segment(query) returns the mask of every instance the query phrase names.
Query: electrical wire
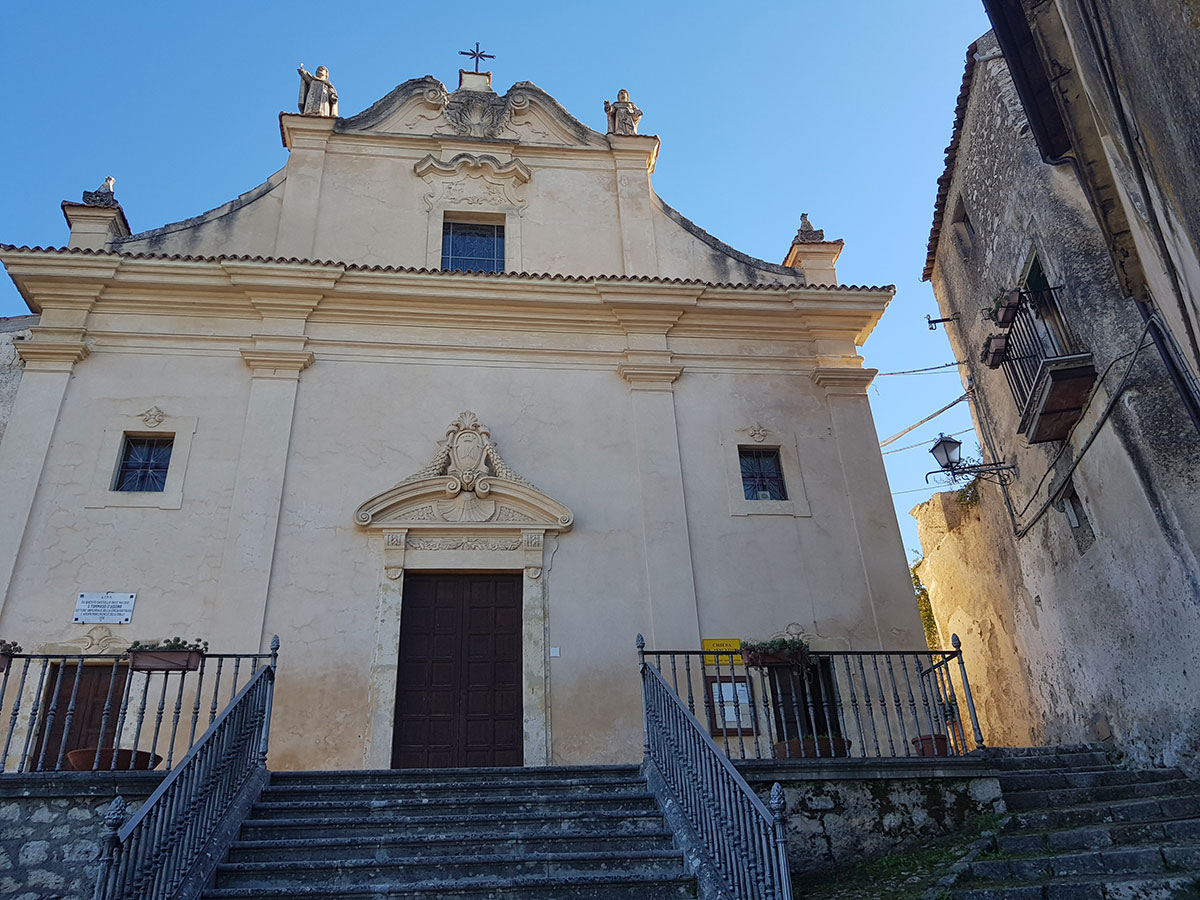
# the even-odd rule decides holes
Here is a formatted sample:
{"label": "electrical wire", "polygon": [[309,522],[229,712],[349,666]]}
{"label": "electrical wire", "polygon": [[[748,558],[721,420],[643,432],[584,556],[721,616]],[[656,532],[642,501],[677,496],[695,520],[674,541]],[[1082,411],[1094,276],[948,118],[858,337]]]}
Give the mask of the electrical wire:
{"label": "electrical wire", "polygon": [[964,393],[958,398],[937,411],[881,442],[879,446],[882,448],[887,446],[912,431],[947,411],[959,403],[967,399],[967,393]]}
{"label": "electrical wire", "polygon": [[924,374],[937,372],[942,373],[941,371],[964,364],[962,362],[956,361],[940,365],[912,370],[878,373],[875,377],[881,377],[901,375]]}
{"label": "electrical wire", "polygon": [[[920,447],[924,448],[929,445],[925,442],[909,445],[884,451],[881,455],[887,455],[897,453],[902,451]],[[955,437],[959,435],[974,431],[975,429],[972,427],[944,436],[951,437]]]}

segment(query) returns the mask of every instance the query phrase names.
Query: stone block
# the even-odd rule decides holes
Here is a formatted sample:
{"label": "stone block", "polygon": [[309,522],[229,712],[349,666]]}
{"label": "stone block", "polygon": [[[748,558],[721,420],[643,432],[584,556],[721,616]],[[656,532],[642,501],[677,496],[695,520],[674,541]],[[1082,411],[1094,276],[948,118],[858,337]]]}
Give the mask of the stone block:
{"label": "stone block", "polygon": [[50,854],[50,842],[43,840],[33,840],[23,845],[20,850],[17,863],[22,866],[38,865],[46,861]]}

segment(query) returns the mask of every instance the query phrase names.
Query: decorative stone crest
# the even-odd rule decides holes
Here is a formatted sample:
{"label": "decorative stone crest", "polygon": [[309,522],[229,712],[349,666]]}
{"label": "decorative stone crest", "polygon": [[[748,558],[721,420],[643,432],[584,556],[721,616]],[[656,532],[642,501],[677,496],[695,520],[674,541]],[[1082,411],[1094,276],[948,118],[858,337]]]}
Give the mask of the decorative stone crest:
{"label": "decorative stone crest", "polygon": [[769,431],[761,425],[756,423],[747,430],[751,439],[757,443],[761,443],[765,440],[769,433]]}
{"label": "decorative stone crest", "polygon": [[[574,521],[569,509],[538,491],[531,483],[513,470],[501,457],[488,429],[472,411],[464,411],[447,427],[445,438],[438,442],[438,450],[430,463],[389,490],[363,503],[355,514],[360,525],[384,528],[407,528],[420,527],[443,530],[452,525],[465,529],[482,526],[486,530],[519,531],[530,527],[556,531],[568,529]],[[418,546],[410,536],[407,547],[415,550]],[[522,545],[518,539],[510,549],[517,549]]]}
{"label": "decorative stone crest", "polygon": [[154,428],[161,424],[166,417],[166,413],[157,406],[154,406],[138,415],[148,428]]}
{"label": "decorative stone crest", "polygon": [[529,202],[516,195],[517,186],[528,183],[532,173],[524,163],[516,158],[504,164],[491,155],[475,155],[468,153],[459,153],[448,162],[441,162],[430,153],[414,165],[414,173],[425,180],[431,189],[422,197],[428,210],[441,201],[449,201],[456,205],[511,206],[522,212]]}

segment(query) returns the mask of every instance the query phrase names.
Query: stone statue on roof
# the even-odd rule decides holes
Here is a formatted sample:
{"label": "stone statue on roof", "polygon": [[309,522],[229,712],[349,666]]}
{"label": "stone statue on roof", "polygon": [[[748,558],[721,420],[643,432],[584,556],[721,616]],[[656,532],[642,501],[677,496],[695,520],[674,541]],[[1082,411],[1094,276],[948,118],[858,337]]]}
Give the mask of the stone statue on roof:
{"label": "stone statue on roof", "polygon": [[111,176],[107,176],[102,184],[94,191],[83,191],[83,204],[91,206],[113,207],[118,205],[114,197],[115,179]]}
{"label": "stone statue on roof", "polygon": [[318,66],[315,73],[308,73],[301,62],[298,72],[301,78],[299,98],[299,110],[302,115],[333,117],[338,116],[338,102],[337,91],[330,82],[328,69],[324,66]]}
{"label": "stone statue on roof", "polygon": [[643,114],[641,110],[632,103],[627,90],[621,88],[615,102],[604,101],[604,108],[608,118],[608,133],[612,134],[627,135],[637,134],[637,126]]}

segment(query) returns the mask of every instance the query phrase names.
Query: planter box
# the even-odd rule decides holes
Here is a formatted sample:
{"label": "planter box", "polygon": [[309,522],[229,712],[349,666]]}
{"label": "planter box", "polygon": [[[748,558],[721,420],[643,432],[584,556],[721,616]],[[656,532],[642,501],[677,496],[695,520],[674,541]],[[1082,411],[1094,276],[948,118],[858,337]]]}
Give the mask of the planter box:
{"label": "planter box", "polygon": [[850,753],[851,741],[840,737],[822,736],[818,737],[807,737],[778,742],[773,745],[773,754],[775,759],[798,758],[817,758],[848,757]]}
{"label": "planter box", "polygon": [[916,755],[922,757],[946,757],[951,756],[948,736],[940,734],[925,734],[911,739]]}
{"label": "planter box", "polygon": [[741,653],[747,666],[754,667],[789,666],[803,667],[808,664],[807,661],[799,661],[791,655],[765,652],[743,650]]}
{"label": "planter box", "polygon": [[1020,292],[1014,291],[1007,294],[1004,299],[996,309],[994,321],[1000,326],[1006,328],[1011,326],[1016,317],[1020,304]]}
{"label": "planter box", "polygon": [[167,650],[156,649],[152,650],[130,650],[130,668],[136,671],[192,671],[198,668],[204,656],[203,652],[198,650]]}
{"label": "planter box", "polygon": [[991,369],[997,369],[1003,363],[1007,350],[1008,337],[1004,335],[990,337],[985,352],[984,363]]}
{"label": "planter box", "polygon": [[[120,770],[152,770],[163,761],[161,756],[144,751],[121,748],[105,748],[99,750],[98,771]],[[69,750],[66,755],[67,768],[74,771],[92,771],[97,755],[97,747]]]}
{"label": "planter box", "polygon": [[11,654],[0,654],[0,673],[6,672],[11,662],[12,656]]}

